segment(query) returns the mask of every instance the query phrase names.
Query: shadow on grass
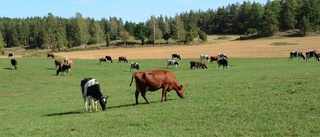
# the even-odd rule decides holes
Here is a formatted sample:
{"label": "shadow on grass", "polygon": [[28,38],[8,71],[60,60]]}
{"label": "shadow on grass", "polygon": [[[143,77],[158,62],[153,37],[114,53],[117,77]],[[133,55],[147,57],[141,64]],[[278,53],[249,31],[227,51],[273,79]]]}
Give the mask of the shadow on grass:
{"label": "shadow on grass", "polygon": [[44,116],[59,116],[66,115],[77,114],[81,114],[85,112],[83,111],[72,111],[68,112],[64,112],[58,113],[54,113],[43,115]]}
{"label": "shadow on grass", "polygon": [[13,68],[5,68],[3,69],[10,70],[16,70]]}
{"label": "shadow on grass", "polygon": [[46,68],[49,70],[56,70],[58,69],[52,68]]}

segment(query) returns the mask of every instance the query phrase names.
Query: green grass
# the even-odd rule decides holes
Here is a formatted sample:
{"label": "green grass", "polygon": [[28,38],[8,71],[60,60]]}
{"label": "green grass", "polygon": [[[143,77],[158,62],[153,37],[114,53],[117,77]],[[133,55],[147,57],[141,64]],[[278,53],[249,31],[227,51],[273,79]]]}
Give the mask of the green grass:
{"label": "green grass", "polygon": [[[319,85],[320,76],[319,69],[319,62],[313,61],[306,62],[302,60],[289,61],[285,58],[229,59],[230,70],[218,70],[216,63],[212,64],[208,63],[210,69],[204,70],[189,70],[189,61],[197,59],[183,59],[179,68],[166,68],[166,59],[156,60],[136,60],[144,71],[152,69],[166,69],[172,71],[180,82],[185,88],[185,99],[180,99],[173,90],[168,95],[169,101],[161,103],[161,91],[147,92],[147,97],[152,104],[147,105],[139,95],[139,105],[135,105],[134,93],[135,86],[130,87],[131,76],[133,72],[129,72],[129,63],[105,63],[99,64],[98,60],[86,60],[74,59],[74,65],[72,71],[72,76],[56,76],[53,60],[45,58],[17,58],[18,64],[18,70],[12,70],[9,59],[3,57],[0,61],[0,72],[1,76],[0,89],[1,100],[0,105],[0,136],[131,136],[215,136],[320,136],[319,119],[320,108]],[[93,77],[99,81],[103,93],[110,96],[108,100],[107,111],[89,112],[84,111],[84,106],[79,84],[83,77]]]}

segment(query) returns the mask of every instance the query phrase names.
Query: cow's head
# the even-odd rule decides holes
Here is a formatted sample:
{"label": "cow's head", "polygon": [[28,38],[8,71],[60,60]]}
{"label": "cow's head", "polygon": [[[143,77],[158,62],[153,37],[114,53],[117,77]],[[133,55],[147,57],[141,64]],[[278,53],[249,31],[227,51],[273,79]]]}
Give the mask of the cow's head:
{"label": "cow's head", "polygon": [[184,89],[182,85],[180,85],[178,86],[176,91],[178,95],[180,98],[184,98]]}
{"label": "cow's head", "polygon": [[107,109],[106,108],[107,100],[109,96],[105,97],[103,96],[100,100],[99,98],[99,102],[101,106],[103,111]]}

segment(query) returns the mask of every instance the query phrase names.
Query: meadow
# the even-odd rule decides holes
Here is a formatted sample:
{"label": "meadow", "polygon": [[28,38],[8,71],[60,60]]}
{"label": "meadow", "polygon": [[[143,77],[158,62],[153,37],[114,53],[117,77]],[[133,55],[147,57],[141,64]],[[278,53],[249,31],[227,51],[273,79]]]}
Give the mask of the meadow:
{"label": "meadow", "polygon": [[[99,63],[97,59],[73,59],[74,63],[72,70],[72,77],[66,74],[58,76],[54,75],[56,70],[52,59],[38,57],[34,58],[17,58],[18,64],[18,70],[13,70],[10,64],[9,58],[0,58],[0,94],[1,98],[0,109],[0,136],[128,136],[132,137],[169,136],[195,137],[212,136],[320,136],[319,117],[320,108],[318,83],[320,79],[319,62],[312,60],[308,62],[296,58],[289,62],[287,57],[263,58],[229,58],[230,70],[219,69],[216,63],[210,64],[208,69],[189,70],[189,61],[198,59],[184,59],[180,61],[181,65],[176,68],[166,67],[166,59],[138,59],[142,71],[154,69],[164,69],[172,71],[178,80],[185,87],[185,98],[180,99],[174,91],[169,92],[168,101],[161,103],[161,91],[147,92],[147,97],[151,103],[147,105],[141,96],[139,96],[139,104],[135,105],[134,93],[135,86],[129,86],[133,72],[129,72],[129,63]],[[104,95],[109,97],[106,111],[90,112],[85,111],[80,89],[80,80],[86,77],[94,77],[100,82],[101,89]]]}

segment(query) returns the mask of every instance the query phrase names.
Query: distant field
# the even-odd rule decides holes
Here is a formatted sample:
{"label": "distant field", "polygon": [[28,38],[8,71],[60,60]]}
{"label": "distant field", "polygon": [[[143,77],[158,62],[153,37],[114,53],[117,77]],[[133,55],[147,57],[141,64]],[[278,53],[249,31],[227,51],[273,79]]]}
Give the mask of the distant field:
{"label": "distant field", "polygon": [[116,59],[120,56],[125,56],[129,59],[166,59],[171,58],[171,53],[176,53],[180,54],[184,58],[199,58],[199,54],[215,55],[218,53],[226,53],[229,57],[234,58],[256,58],[289,57],[289,52],[298,50],[304,53],[308,50],[319,50],[319,42],[320,36],[308,37],[294,37],[296,38],[274,36],[274,37],[262,39],[241,41],[235,41],[240,36],[229,36],[228,35],[229,39],[219,40],[218,37],[220,36],[209,36],[207,44],[194,45],[190,45],[156,46],[149,46],[145,47],[140,45],[133,46],[129,48],[114,48],[95,50],[88,50],[72,52],[63,52],[55,53],[57,56],[84,59],[97,59],[103,57],[107,55],[111,56]]}
{"label": "distant field", "polygon": [[[188,54],[183,54],[187,47],[175,52],[192,58],[181,60],[179,68],[166,68],[166,61],[173,51],[168,50],[166,54],[156,59],[148,59],[150,56],[142,56],[143,52],[135,54],[147,59],[134,59],[133,53],[137,53],[138,49],[144,52],[144,48],[132,48],[132,57],[128,49],[127,54],[131,60],[138,61],[143,71],[153,69],[166,69],[172,71],[176,76],[178,80],[185,88],[185,99],[180,99],[173,90],[168,95],[169,102],[160,103],[161,91],[147,92],[147,97],[152,104],[147,105],[141,96],[139,99],[140,105],[135,105],[134,94],[135,86],[129,87],[131,76],[133,72],[129,72],[129,63],[99,63],[95,56],[90,56],[83,52],[81,57],[86,57],[90,59],[77,59],[75,54],[67,54],[74,60],[74,64],[72,76],[56,76],[53,59],[42,58],[18,58],[18,70],[11,70],[10,58],[0,58],[0,73],[1,77],[0,88],[1,101],[0,106],[0,136],[131,136],[147,137],[154,136],[181,136],[185,137],[192,136],[287,136],[320,136],[319,124],[320,120],[320,99],[318,86],[320,78],[319,67],[320,62],[312,60],[308,62],[294,58],[294,61],[289,61],[285,54],[294,49],[303,51],[313,47],[307,44],[305,49],[299,39],[294,38],[292,41],[279,39],[267,40],[261,45],[254,41],[242,42],[247,44],[237,45],[238,41],[226,42],[235,44],[230,47],[245,46],[252,42],[252,49],[257,49],[247,53],[258,55],[254,58],[248,54],[240,53],[250,49],[228,50],[222,48],[230,46],[222,44],[214,48],[217,44],[193,46],[199,49],[212,46],[212,52],[207,50],[208,54],[214,54],[220,50],[230,55],[230,70],[219,70],[216,63],[210,65],[208,70],[189,70],[189,61],[198,59],[198,54],[204,52],[205,50]],[[80,80],[85,77],[95,77],[100,83],[103,94],[110,96],[106,112],[85,112],[80,89]],[[276,41],[294,43],[299,43],[296,45],[274,46],[268,45]],[[257,54],[261,46],[270,48],[262,56]],[[117,53],[118,49],[114,49],[113,55],[117,56],[124,52]],[[106,50],[103,55],[108,54],[110,50]],[[64,54],[57,53],[63,58]],[[157,52],[153,51],[155,58]],[[281,54],[274,56],[276,52]],[[174,49],[180,46],[173,46]]]}

